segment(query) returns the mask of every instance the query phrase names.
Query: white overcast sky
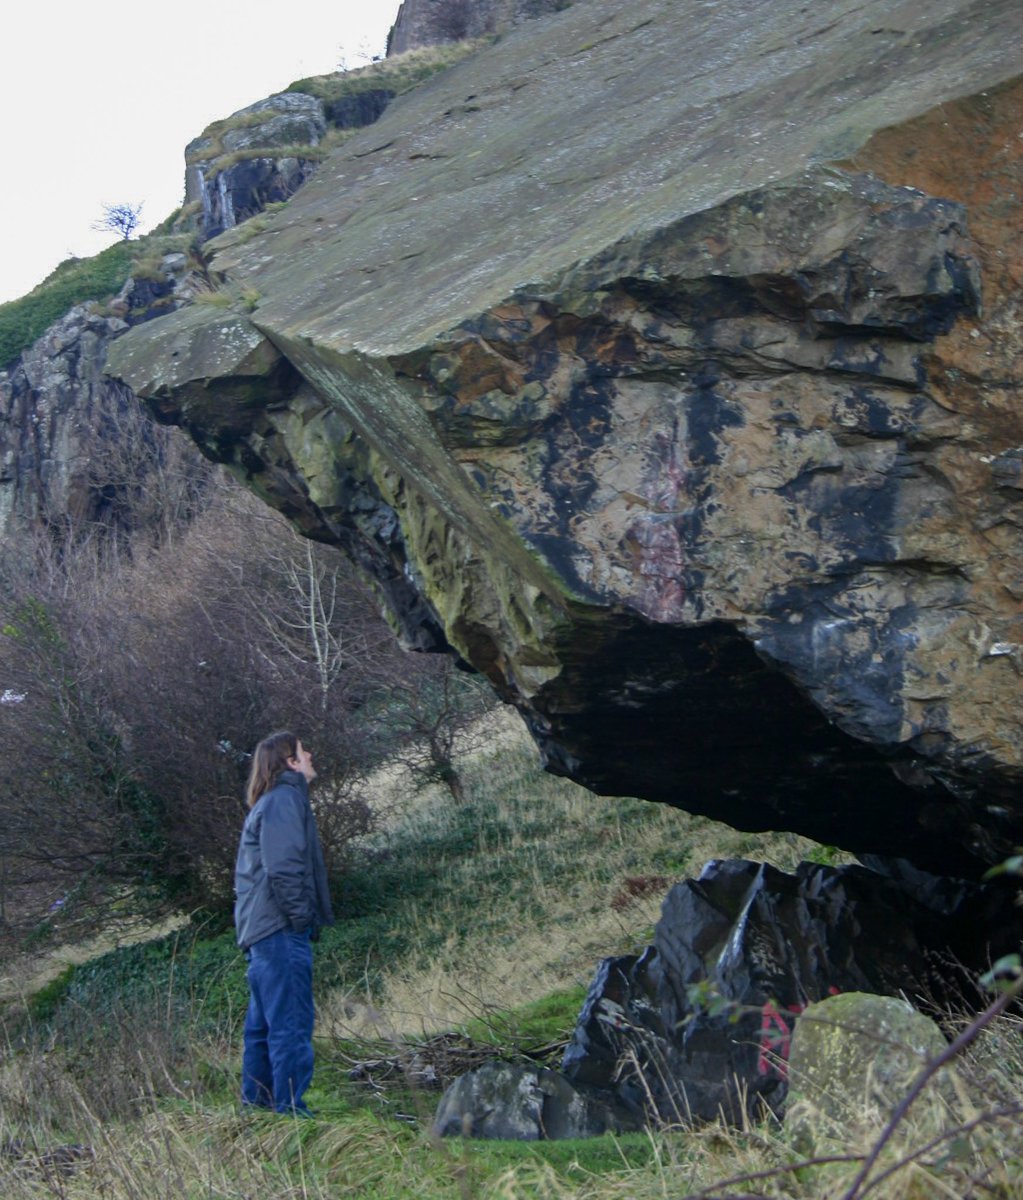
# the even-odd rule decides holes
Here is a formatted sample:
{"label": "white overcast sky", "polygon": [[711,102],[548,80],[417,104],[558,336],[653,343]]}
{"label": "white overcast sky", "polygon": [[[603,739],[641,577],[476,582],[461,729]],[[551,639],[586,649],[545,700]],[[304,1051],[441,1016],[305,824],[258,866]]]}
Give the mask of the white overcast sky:
{"label": "white overcast sky", "polygon": [[141,232],[160,222],[183,201],[185,147],[206,125],[287,86],[296,79],[361,64],[382,51],[400,0],[138,0],[126,5],[97,5],[84,0],[26,0],[7,4],[0,25],[3,59],[0,63],[0,141],[5,178],[0,189],[0,303],[28,292],[67,256],[92,256],[116,239],[90,230],[106,203],[144,203]]}

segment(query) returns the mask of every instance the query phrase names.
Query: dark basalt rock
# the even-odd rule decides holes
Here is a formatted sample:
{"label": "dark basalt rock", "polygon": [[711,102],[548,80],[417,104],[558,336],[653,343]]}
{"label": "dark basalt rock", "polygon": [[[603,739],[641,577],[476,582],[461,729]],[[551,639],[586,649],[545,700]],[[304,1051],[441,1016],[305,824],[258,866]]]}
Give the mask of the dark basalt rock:
{"label": "dark basalt rock", "polygon": [[806,1005],[840,993],[857,992],[906,997],[919,1007],[936,1010],[949,1002],[970,1005],[978,999],[974,980],[995,958],[1017,949],[1023,936],[1023,915],[1015,905],[1014,889],[940,880],[892,863],[897,880],[858,866],[835,868],[805,863],[791,876],[760,863],[711,861],[698,879],[676,884],[667,895],[652,945],[641,955],[606,959],[598,968],[561,1068],[572,1083],[606,1090],[638,1117],[687,1123],[783,1111],[787,1085],[786,1057],[793,1024]]}

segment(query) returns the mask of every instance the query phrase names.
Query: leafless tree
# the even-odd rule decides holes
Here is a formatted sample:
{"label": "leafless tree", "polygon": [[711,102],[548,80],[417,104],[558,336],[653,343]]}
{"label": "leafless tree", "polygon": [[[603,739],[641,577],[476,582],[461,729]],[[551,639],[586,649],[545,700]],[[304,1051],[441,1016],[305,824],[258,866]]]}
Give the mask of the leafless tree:
{"label": "leafless tree", "polygon": [[124,240],[129,240],[135,232],[140,222],[143,202],[129,203],[104,204],[101,216],[92,224],[95,231],[116,233]]}
{"label": "leafless tree", "polygon": [[[34,921],[47,906],[60,905],[71,895],[93,898],[104,890],[136,880],[146,871],[148,854],[138,810],[139,797],[130,766],[123,753],[111,710],[102,692],[96,640],[77,632],[74,614],[82,593],[64,586],[53,562],[54,552],[42,539],[21,541],[16,562],[7,553],[0,576],[4,603],[0,632],[0,690],[9,701],[0,706],[0,732],[7,771],[0,799],[0,853],[6,866],[8,894],[19,896],[18,912],[7,919]],[[77,555],[83,563],[92,555],[92,547],[78,547]],[[86,565],[80,577],[100,578]]]}
{"label": "leafless tree", "polygon": [[36,909],[73,895],[81,911],[99,913],[109,891],[131,887],[136,900],[227,910],[250,748],[273,728],[293,727],[315,751],[320,778],[315,792],[329,866],[341,869],[353,839],[368,829],[373,818],[355,783],[367,767],[396,754],[410,768],[414,785],[438,780],[462,798],[454,751],[487,701],[486,694],[445,658],[403,654],[379,613],[377,603],[338,552],[300,538],[287,522],[165,430],[154,430],[130,396],[109,395],[94,415],[98,437],[85,482],[92,499],[19,543],[8,543],[0,568],[0,694],[23,699],[0,706],[0,734],[11,783],[0,791],[0,862],[5,872],[1,901],[8,914],[30,895]]}
{"label": "leafless tree", "polygon": [[443,785],[459,805],[466,802],[466,793],[458,767],[458,757],[482,748],[488,735],[480,721],[496,703],[496,696],[482,677],[461,671],[451,658],[440,656],[404,656],[404,662],[391,664],[377,681],[374,732],[381,742],[381,755],[405,768],[417,790],[435,784]]}

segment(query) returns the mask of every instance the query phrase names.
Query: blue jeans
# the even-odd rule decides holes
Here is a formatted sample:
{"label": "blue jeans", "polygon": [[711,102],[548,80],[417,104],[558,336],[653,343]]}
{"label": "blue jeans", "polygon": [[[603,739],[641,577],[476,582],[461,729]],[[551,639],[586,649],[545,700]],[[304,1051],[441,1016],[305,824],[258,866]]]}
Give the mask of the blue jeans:
{"label": "blue jeans", "polygon": [[247,975],[250,997],[245,1023],[242,1074],[242,1104],[283,1112],[310,1115],[302,1097],[311,1082],[313,1070],[312,1038],[314,1019],[312,988],[312,950],[309,931],[299,934],[285,928],[257,942],[248,950],[249,964]]}

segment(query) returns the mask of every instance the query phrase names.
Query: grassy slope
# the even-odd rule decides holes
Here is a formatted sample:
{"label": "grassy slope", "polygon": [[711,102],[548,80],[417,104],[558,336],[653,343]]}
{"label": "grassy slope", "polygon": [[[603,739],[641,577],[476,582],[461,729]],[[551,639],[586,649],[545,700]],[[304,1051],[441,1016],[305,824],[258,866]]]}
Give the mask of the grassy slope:
{"label": "grassy slope", "polygon": [[[419,797],[398,782],[391,795],[388,826],[347,876],[339,899],[343,919],[318,948],[319,1060],[312,1098],[322,1117],[315,1122],[241,1118],[233,1105],[245,977],[229,932],[195,931],[115,952],[75,970],[34,1002],[36,1035],[0,1065],[0,1137],[43,1148],[71,1142],[89,1145],[96,1160],[51,1185],[0,1155],[0,1194],[15,1200],[38,1196],[129,1197],[165,1196],[384,1197],[673,1197],[738,1172],[783,1166],[797,1157],[776,1131],[671,1133],[549,1144],[435,1143],[427,1131],[438,1093],[351,1083],[347,1074],[353,1058],[399,1052],[407,1038],[452,1028],[479,1041],[498,1041],[506,1052],[554,1041],[568,1031],[597,958],[636,949],[647,941],[665,884],[645,890],[632,881],[693,874],[712,855],[764,856],[787,868],[812,846],[790,836],[757,838],[637,800],[602,800],[542,773],[524,742],[504,742],[468,770],[470,805],[460,809],[438,791]],[[764,1195],[838,1196],[854,1170],[847,1164],[786,1173],[761,1185]],[[1010,1182],[1012,1153],[1003,1147],[993,1157],[994,1196],[1023,1196]],[[932,1174],[915,1167],[921,1191],[879,1191],[879,1195],[939,1195]]]}
{"label": "grassy slope", "polygon": [[128,277],[136,244],[121,241],[91,258],[69,259],[61,264],[41,283],[25,296],[0,305],[0,369],[7,367],[50,326],[74,306],[88,301],[105,299],[118,291]]}

